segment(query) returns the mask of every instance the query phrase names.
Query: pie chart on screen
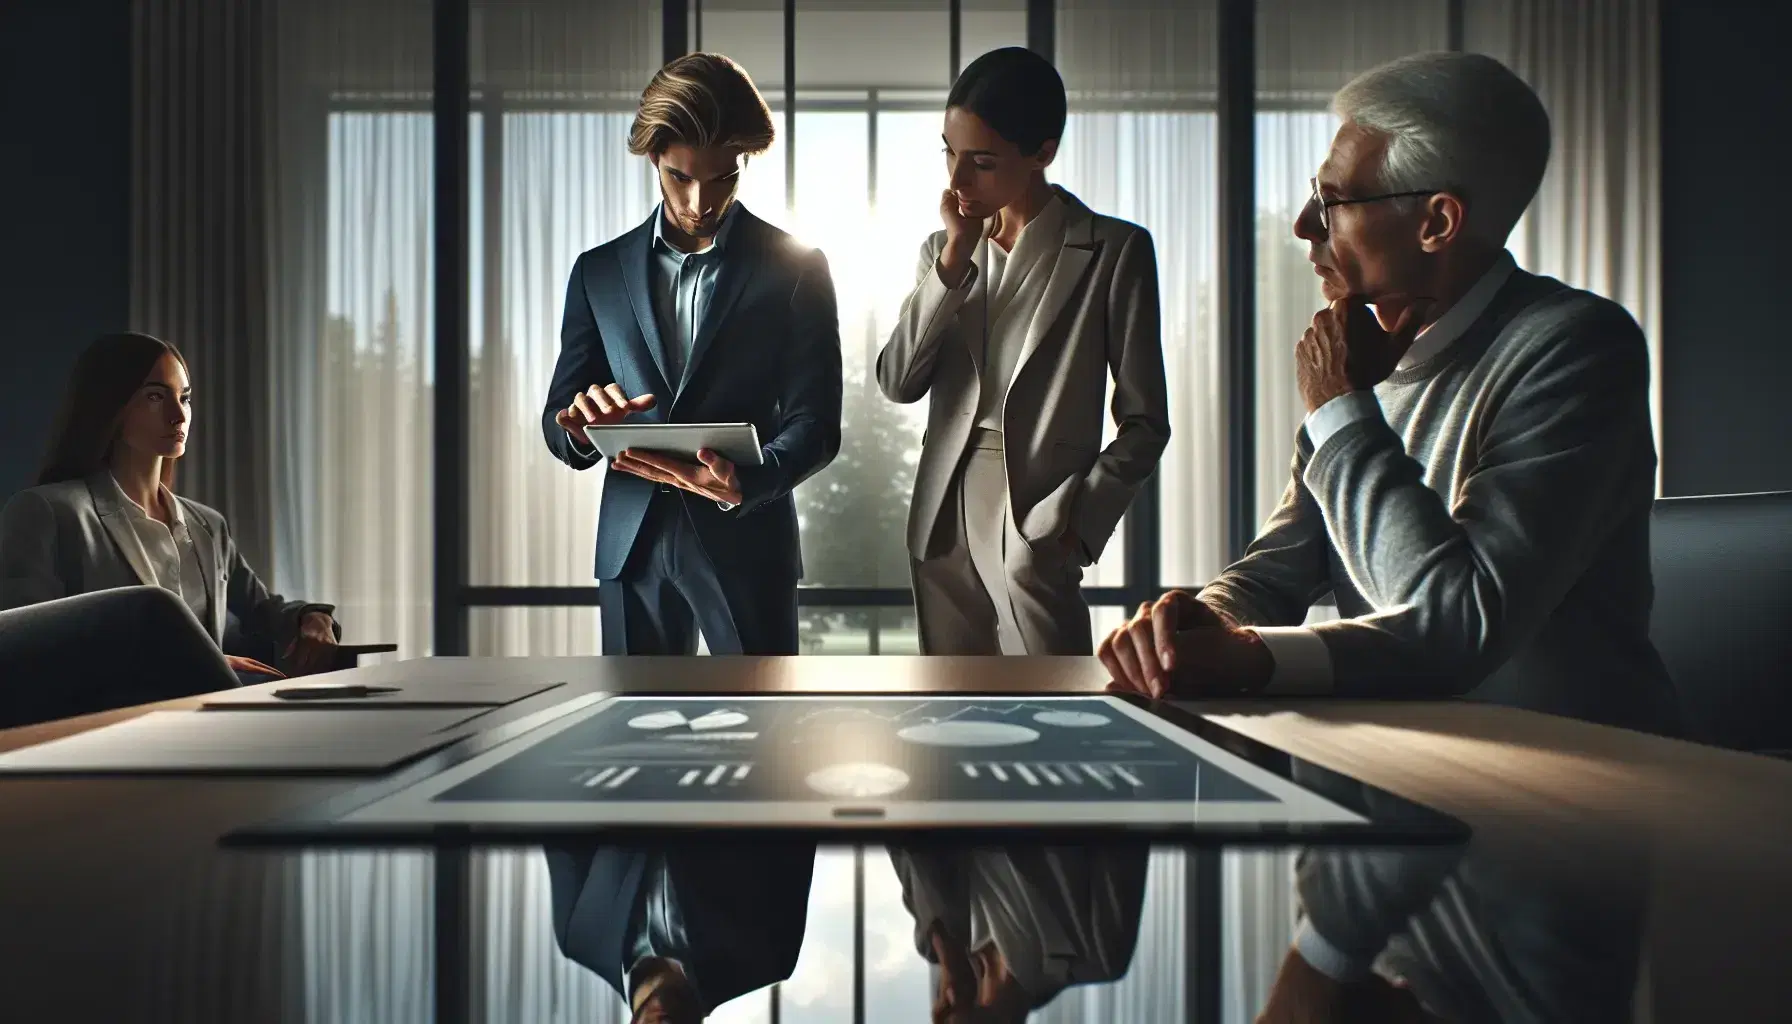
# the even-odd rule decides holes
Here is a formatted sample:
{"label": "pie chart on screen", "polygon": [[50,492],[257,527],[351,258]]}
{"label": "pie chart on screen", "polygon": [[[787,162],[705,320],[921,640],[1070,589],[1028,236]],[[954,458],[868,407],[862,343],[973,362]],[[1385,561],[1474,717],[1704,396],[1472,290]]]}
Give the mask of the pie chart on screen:
{"label": "pie chart on screen", "polygon": [[1038,739],[1039,733],[1031,728],[1010,723],[966,720],[947,720],[913,725],[900,729],[896,735],[904,741],[930,746],[953,747],[989,747],[1014,745],[1028,743]]}
{"label": "pie chart on screen", "polygon": [[665,710],[646,713],[632,718],[628,723],[631,728],[649,731],[659,731],[684,727],[695,732],[700,732],[735,728],[745,724],[750,720],[746,714],[731,710],[714,710],[690,719],[681,712],[674,710]]}
{"label": "pie chart on screen", "polygon": [[1091,728],[1108,724],[1110,719],[1103,715],[1091,712],[1068,710],[1050,710],[1036,713],[1032,720],[1041,724],[1067,728]]}

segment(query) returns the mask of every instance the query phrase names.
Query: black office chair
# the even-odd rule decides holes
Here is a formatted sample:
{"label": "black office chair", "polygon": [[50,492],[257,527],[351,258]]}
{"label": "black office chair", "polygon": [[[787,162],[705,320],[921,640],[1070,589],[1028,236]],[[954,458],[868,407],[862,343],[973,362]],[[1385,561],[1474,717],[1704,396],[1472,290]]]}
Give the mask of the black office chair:
{"label": "black office chair", "polygon": [[1734,749],[1792,758],[1792,491],[1658,499],[1654,507],[1651,544],[1655,594],[1650,634],[1679,691],[1690,739]]}
{"label": "black office chair", "polygon": [[[250,658],[263,664],[286,670],[284,659],[272,641],[245,633],[238,618],[232,613],[227,613],[222,648],[227,654]],[[385,643],[381,644],[339,644],[333,651],[333,660],[323,671],[337,671],[357,667],[360,657],[370,654],[395,652],[397,644]]]}
{"label": "black office chair", "polygon": [[141,585],[94,591],[0,611],[0,729],[147,703],[193,696],[237,685],[213,640],[179,597],[159,587]]}

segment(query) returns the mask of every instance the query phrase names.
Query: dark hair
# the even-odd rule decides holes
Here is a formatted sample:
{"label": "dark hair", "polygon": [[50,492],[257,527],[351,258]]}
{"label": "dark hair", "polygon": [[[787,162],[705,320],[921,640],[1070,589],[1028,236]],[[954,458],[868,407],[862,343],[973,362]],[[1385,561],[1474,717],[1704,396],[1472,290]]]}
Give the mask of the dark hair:
{"label": "dark hair", "polygon": [[1001,137],[1016,145],[1025,156],[1035,155],[1047,141],[1061,139],[1067,118],[1067,100],[1062,78],[1052,64],[1042,56],[1024,47],[1006,47],[983,53],[959,74],[948,96],[947,106],[964,108],[980,118]]}
{"label": "dark hair", "polygon": [[768,107],[745,69],[728,57],[715,53],[690,53],[669,62],[657,72],[643,92],[630,133],[628,148],[633,155],[659,155],[673,143],[684,143],[695,148],[734,147],[751,157],[764,153],[774,141],[775,130]]}
{"label": "dark hair", "polygon": [[[164,354],[172,354],[186,368],[186,360],[172,344],[146,334],[127,332],[104,335],[89,344],[77,358],[52,432],[50,445],[36,482],[41,485],[85,477],[104,466],[118,434],[122,412]],[[174,459],[163,462],[163,483],[172,488]]]}

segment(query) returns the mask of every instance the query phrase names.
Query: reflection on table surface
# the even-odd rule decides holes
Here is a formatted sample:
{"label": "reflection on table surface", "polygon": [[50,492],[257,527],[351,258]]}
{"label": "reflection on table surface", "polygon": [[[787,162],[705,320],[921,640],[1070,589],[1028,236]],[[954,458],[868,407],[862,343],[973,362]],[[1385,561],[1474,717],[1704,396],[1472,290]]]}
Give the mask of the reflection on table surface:
{"label": "reflection on table surface", "polygon": [[[1792,947],[1792,881],[1784,870],[1792,766],[1524,712],[1455,702],[1315,703],[1296,708],[1203,705],[1227,727],[1458,817],[1475,830],[1466,852],[1439,860],[1391,850],[1236,850],[1217,855],[1164,847],[1148,850],[1131,955],[1114,981],[1120,958],[1095,945],[1094,966],[1033,1013],[1035,1020],[1249,1021],[1286,994],[1314,994],[1282,968],[1305,906],[1318,932],[1357,970],[1366,959],[1446,1018],[1469,1020],[1777,1021],[1792,1001],[1792,978],[1778,953]],[[552,858],[541,848],[453,852],[385,851],[277,853],[219,849],[226,831],[313,806],[343,787],[327,780],[255,778],[196,781],[16,779],[1,787],[0,1020],[11,1021],[623,1021],[617,986],[562,948],[556,931]],[[889,849],[819,849],[784,921],[802,928],[788,972],[721,1005],[713,1018],[791,1021],[928,1020],[937,988]],[[823,659],[693,659],[676,678],[681,687],[793,693],[843,680],[887,692],[1077,691],[1080,668],[1064,659],[886,659],[848,674]],[[543,664],[431,659],[389,678],[564,678],[583,691],[629,689],[660,670],[623,659]],[[1301,781],[1322,790],[1350,779],[1309,773]],[[9,733],[14,747],[65,726]],[[759,877],[731,867],[721,879],[753,886]],[[731,865],[732,836],[710,844]]]}
{"label": "reflection on table surface", "polygon": [[[436,1020],[437,874],[443,855],[411,850],[232,853],[132,922],[133,938],[117,942],[152,961],[129,971],[130,1005],[155,1008],[152,1019],[189,1021],[420,1022]],[[915,917],[904,899],[904,878],[886,846],[814,849],[807,891],[784,890],[786,921],[745,919],[703,934],[734,936],[737,943],[703,953],[705,963],[784,953],[765,949],[767,934],[797,932],[789,976],[722,1002],[709,1021],[794,1024],[928,1022],[938,985],[936,968],[917,950]],[[557,934],[555,909],[578,895],[557,891],[552,850],[503,848],[466,854],[470,897],[467,960],[471,968],[469,1021],[606,1023],[630,1020],[616,982],[622,961],[609,965],[610,978],[574,957],[602,940]],[[1197,854],[1175,849],[1134,847],[1123,880],[1080,875],[1086,885],[1137,890],[1099,938],[1118,954],[1096,947],[1078,976],[1102,975],[1042,993],[1038,1021],[1181,1021],[1189,1019],[1186,936],[1198,911],[1192,904]],[[1292,851],[1222,853],[1223,931],[1223,1021],[1252,1021],[1294,932]],[[973,946],[992,931],[1002,945],[1032,934],[1019,913],[990,930],[987,908],[1040,880],[1015,871],[1010,889],[990,888],[989,877],[1007,860],[1043,859],[1039,850],[935,850],[935,859],[963,859],[966,933]],[[766,896],[762,875],[703,876],[701,886]],[[926,878],[911,868],[908,886],[929,885],[934,906],[950,891],[952,875],[935,864]],[[749,860],[739,849],[720,842],[702,851],[713,866]],[[94,970],[82,950],[72,947],[56,958],[65,970]],[[623,925],[619,900],[584,924]],[[662,850],[610,850],[646,862],[667,854]],[[774,914],[761,898],[744,910]],[[725,907],[706,911],[709,924],[730,912]]]}
{"label": "reflection on table surface", "polygon": [[[819,848],[803,842],[712,838],[677,845],[621,846],[578,837],[543,847],[448,851],[216,852],[174,885],[125,907],[94,904],[68,915],[25,951],[28,921],[10,921],[3,934],[22,954],[0,961],[32,972],[7,981],[31,1009],[71,1005],[50,977],[90,971],[108,949],[135,955],[109,982],[118,1004],[154,1020],[620,1022],[631,1019],[625,996],[647,991],[721,1022],[786,1022],[1253,1021],[1267,1009],[1323,1012],[1289,1019],[1630,1021],[1650,885],[1646,843],[1615,835],[1610,858],[1570,865],[1515,862],[1483,847],[1273,849],[1216,853],[1112,840],[1073,846],[957,846],[942,842]],[[1360,784],[1297,761],[1299,781],[1324,794]],[[1287,955],[1297,939],[1319,966],[1350,980],[1334,987]]]}

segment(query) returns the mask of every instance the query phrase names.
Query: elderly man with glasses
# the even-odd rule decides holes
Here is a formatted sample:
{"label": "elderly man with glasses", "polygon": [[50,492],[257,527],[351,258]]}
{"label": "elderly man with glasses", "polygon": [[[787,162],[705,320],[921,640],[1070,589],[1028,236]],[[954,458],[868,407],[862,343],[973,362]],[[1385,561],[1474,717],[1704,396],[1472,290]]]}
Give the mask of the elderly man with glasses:
{"label": "elderly man with glasses", "polygon": [[[1405,57],[1356,77],[1333,100],[1342,124],[1293,230],[1308,246],[1327,303],[1295,345],[1298,385],[1307,407],[1283,498],[1243,557],[1198,593],[1167,593],[1105,639],[1099,651],[1118,687],[1160,697],[1317,694],[1383,698],[1460,696],[1663,733],[1678,728],[1675,693],[1647,634],[1652,596],[1648,535],[1657,459],[1652,436],[1647,345],[1633,317],[1609,300],[1517,268],[1504,243],[1542,182],[1550,150],[1549,118],[1533,90],[1497,61],[1472,53]],[[1374,890],[1349,884],[1313,901],[1282,984],[1310,976],[1321,1001],[1342,999],[1408,917],[1433,900],[1456,855],[1440,852],[1378,859]],[[1310,606],[1333,594],[1339,619],[1304,626]],[[1284,991],[1265,1018],[1293,1019]]]}
{"label": "elderly man with glasses", "polygon": [[[1647,536],[1655,476],[1647,345],[1633,317],[1612,301],[1518,269],[1504,243],[1541,183],[1550,148],[1548,116],[1529,86],[1485,55],[1445,53],[1403,58],[1358,76],[1333,99],[1342,123],[1293,231],[1306,242],[1327,304],[1295,345],[1298,383],[1307,408],[1284,497],[1244,556],[1198,593],[1167,593],[1105,639],[1099,652],[1119,686],[1155,696],[1327,694],[1350,697],[1466,696],[1630,727],[1666,730],[1678,722],[1673,690],[1646,632],[1652,598]],[[1309,607],[1333,594],[1340,619],[1304,627]]]}

